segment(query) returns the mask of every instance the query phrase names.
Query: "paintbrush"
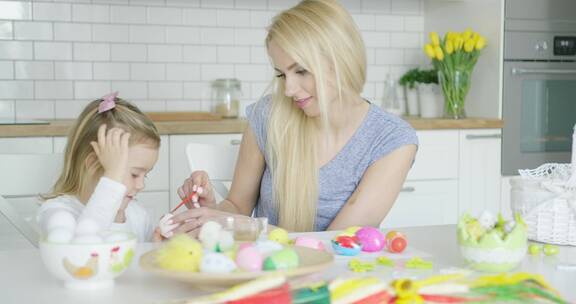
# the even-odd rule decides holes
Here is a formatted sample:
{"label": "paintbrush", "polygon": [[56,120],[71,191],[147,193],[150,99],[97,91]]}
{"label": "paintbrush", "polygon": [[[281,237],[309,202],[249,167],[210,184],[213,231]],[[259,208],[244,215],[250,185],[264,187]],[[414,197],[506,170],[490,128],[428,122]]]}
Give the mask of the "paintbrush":
{"label": "paintbrush", "polygon": [[[173,213],[179,208],[183,205],[191,201],[193,197],[193,196],[197,194],[197,191],[193,191],[193,192],[183,199],[170,213]],[[200,206],[198,202],[194,202],[193,205],[195,208],[199,208]]]}

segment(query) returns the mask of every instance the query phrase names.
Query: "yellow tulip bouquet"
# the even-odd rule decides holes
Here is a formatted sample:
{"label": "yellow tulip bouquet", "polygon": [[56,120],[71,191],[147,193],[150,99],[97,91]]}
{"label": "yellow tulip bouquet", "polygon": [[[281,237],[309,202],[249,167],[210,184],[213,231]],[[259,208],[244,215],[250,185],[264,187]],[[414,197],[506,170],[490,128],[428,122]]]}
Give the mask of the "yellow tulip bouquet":
{"label": "yellow tulip bouquet", "polygon": [[480,55],[480,51],[486,46],[486,39],[477,33],[468,29],[462,33],[456,32],[448,32],[442,40],[436,32],[429,32],[430,42],[425,45],[424,50],[427,56],[432,59],[432,64],[439,73],[438,77],[444,94],[445,102],[445,112],[448,117],[457,119],[465,117],[464,106],[464,101],[470,87],[471,73]]}

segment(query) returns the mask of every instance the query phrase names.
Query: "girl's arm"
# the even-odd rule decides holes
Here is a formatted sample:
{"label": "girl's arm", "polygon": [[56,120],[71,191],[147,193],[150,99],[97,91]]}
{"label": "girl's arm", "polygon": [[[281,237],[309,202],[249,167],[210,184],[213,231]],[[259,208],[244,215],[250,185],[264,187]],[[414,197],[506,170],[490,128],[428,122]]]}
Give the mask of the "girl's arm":
{"label": "girl's arm", "polygon": [[351,226],[373,226],[377,227],[392,207],[399,193],[415,157],[416,153],[416,145],[405,145],[395,150],[378,160],[368,167],[356,189],[326,230],[337,230],[344,229]]}

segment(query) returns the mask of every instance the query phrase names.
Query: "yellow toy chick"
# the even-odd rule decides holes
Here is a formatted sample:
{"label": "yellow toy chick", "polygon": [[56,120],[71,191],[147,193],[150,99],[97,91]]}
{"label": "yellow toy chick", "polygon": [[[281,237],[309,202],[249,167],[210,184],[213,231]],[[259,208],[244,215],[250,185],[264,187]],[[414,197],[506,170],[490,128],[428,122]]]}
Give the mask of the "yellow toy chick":
{"label": "yellow toy chick", "polygon": [[156,259],[160,267],[168,270],[183,271],[196,272],[198,271],[203,252],[202,244],[185,234],[181,234],[172,238],[161,248],[157,251]]}

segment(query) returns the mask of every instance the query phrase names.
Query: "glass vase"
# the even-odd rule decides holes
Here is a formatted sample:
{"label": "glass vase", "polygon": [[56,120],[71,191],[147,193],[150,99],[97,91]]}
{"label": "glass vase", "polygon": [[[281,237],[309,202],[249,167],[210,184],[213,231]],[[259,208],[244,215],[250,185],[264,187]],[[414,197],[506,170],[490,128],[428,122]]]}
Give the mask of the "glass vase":
{"label": "glass vase", "polygon": [[444,97],[444,115],[446,118],[457,119],[461,119],[466,117],[465,110],[465,99],[470,87],[471,77],[471,71],[465,70],[447,70],[445,71],[440,71],[438,76]]}

